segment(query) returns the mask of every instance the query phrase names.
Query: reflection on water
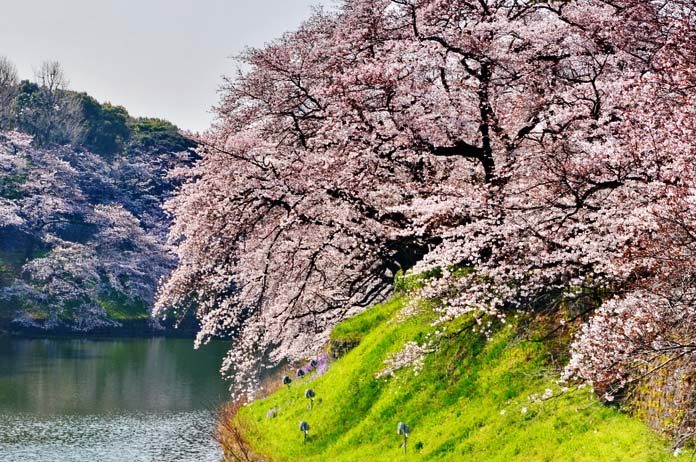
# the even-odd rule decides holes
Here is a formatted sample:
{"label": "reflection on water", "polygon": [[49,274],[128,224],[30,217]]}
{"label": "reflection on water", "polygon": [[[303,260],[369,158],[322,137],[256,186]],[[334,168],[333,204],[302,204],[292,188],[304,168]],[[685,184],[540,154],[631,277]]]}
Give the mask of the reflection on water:
{"label": "reflection on water", "polygon": [[168,414],[96,415],[39,417],[30,415],[0,416],[0,459],[4,462],[168,462],[220,461],[220,452],[210,435],[212,416],[210,412],[201,411]]}
{"label": "reflection on water", "polygon": [[219,342],[194,352],[191,339],[68,340],[33,340],[0,338],[0,458],[3,462],[28,461],[36,462],[129,461],[135,462],[164,461],[217,461],[220,454],[211,436],[213,418],[212,410],[227,397],[227,385],[219,377],[218,368],[227,345]]}

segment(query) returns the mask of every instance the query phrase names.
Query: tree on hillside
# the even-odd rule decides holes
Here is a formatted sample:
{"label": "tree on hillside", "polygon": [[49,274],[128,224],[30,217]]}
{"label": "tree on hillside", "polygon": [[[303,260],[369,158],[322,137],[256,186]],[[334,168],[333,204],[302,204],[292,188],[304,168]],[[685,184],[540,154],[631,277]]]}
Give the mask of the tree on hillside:
{"label": "tree on hillside", "polygon": [[79,138],[81,132],[80,127],[81,116],[78,102],[74,95],[68,91],[68,81],[60,63],[52,61],[43,63],[36,71],[35,82],[23,81],[19,84],[13,110],[16,128],[34,136],[35,143],[43,146],[75,143]]}
{"label": "tree on hillside", "polygon": [[158,153],[171,152],[180,152],[188,150],[195,147],[195,143],[190,139],[182,135],[179,129],[173,124],[165,120],[154,118],[141,117],[131,120],[129,125],[132,132],[132,139],[133,143],[143,149],[155,149]]}
{"label": "tree on hillside", "polygon": [[128,124],[130,117],[126,109],[121,106],[114,106],[109,103],[102,104],[87,94],[82,93],[77,96],[82,112],[82,132],[80,143],[91,152],[111,156],[123,150],[132,135]]}
{"label": "tree on hillside", "polygon": [[[332,324],[389,293],[395,272],[438,270],[441,277],[431,282],[421,295],[445,300],[441,321],[472,314],[484,325],[515,310],[534,308],[546,299],[586,291],[608,291],[623,299],[630,292],[649,306],[635,285],[636,277],[658,277],[633,257],[664,227],[660,209],[676,190],[690,192],[694,133],[694,30],[692,4],[678,0],[581,0],[570,2],[347,0],[337,13],[318,12],[300,28],[263,48],[249,50],[240,58],[248,70],[227,81],[216,124],[202,139],[201,162],[184,174],[189,180],[169,206],[176,216],[171,240],[178,244],[179,266],[162,289],[159,307],[196,308],[203,325],[199,341],[223,333],[237,336],[226,366],[242,376],[251,372],[255,357],[269,352],[271,361],[303,356],[321,347]],[[472,268],[463,275],[452,268]]]}
{"label": "tree on hillside", "polygon": [[15,66],[10,60],[3,56],[0,56],[0,128],[9,128],[10,105],[15,95],[18,78],[17,70]]}
{"label": "tree on hillside", "polygon": [[17,70],[14,64],[7,58],[3,56],[4,57],[0,57],[0,89],[5,92],[7,89],[16,85],[18,81],[18,77]]}
{"label": "tree on hillside", "polygon": [[35,72],[34,81],[24,80],[19,82],[14,65],[5,58],[0,58],[0,129],[15,129],[32,135],[36,146],[53,147],[67,144],[85,149],[113,160],[115,155],[127,151],[134,153],[147,151],[158,155],[186,151],[194,147],[195,143],[180,131],[174,124],[162,119],[140,117],[132,118],[124,107],[98,101],[85,93],[79,93],[69,89],[69,81],[60,63],[55,61],[44,62]]}
{"label": "tree on hillside", "polygon": [[56,61],[44,61],[35,71],[35,80],[37,84],[48,92],[52,96],[56,96],[58,92],[67,90],[69,86],[69,81],[60,63]]}

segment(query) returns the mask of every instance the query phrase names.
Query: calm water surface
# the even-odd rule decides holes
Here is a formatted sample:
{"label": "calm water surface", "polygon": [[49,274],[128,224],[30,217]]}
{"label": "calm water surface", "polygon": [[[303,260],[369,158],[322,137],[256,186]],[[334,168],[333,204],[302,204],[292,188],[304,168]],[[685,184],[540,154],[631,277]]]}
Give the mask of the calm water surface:
{"label": "calm water surface", "polygon": [[194,352],[191,340],[180,339],[66,340],[36,340],[0,338],[0,462],[218,462],[221,455],[212,437],[214,409],[227,398],[227,385],[220,377],[218,368],[227,346],[224,342],[214,343]]}

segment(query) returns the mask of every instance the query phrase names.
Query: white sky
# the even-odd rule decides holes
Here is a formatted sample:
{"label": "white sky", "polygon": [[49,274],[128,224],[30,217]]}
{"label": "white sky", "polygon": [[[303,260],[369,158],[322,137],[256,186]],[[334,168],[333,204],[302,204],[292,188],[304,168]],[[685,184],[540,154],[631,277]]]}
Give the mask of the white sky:
{"label": "white sky", "polygon": [[44,60],[57,60],[62,64],[69,78],[71,89],[87,92],[102,102],[106,101],[125,106],[132,115],[166,118],[184,129],[204,130],[212,120],[210,109],[218,100],[217,92],[223,74],[231,74],[236,67],[231,57],[249,46],[259,46],[296,27],[310,15],[312,5],[331,4],[333,0],[142,0],[0,0],[0,56],[5,55],[17,65],[21,78],[33,79],[33,70]]}

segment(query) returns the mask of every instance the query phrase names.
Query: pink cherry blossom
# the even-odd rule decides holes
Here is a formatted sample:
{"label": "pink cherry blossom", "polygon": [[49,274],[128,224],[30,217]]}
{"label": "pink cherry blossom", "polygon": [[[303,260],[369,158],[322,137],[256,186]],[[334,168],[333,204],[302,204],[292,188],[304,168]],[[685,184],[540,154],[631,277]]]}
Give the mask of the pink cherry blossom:
{"label": "pink cherry blossom", "polygon": [[[259,357],[272,362],[311,356],[321,349],[333,325],[389,294],[396,271],[441,271],[419,294],[440,300],[440,323],[472,314],[485,332],[499,319],[581,293],[611,294],[577,339],[568,373],[593,382],[625,381],[630,374],[624,342],[664,340],[644,330],[656,323],[668,329],[674,296],[690,307],[691,301],[682,297],[692,280],[671,276],[693,274],[682,243],[691,244],[694,176],[696,49],[693,3],[685,0],[576,0],[568,2],[523,2],[503,0],[346,0],[337,11],[319,11],[298,29],[259,49],[250,49],[240,57],[241,72],[226,80],[215,126],[202,137],[201,162],[181,173],[188,180],[168,206],[175,218],[170,241],[176,245],[180,264],[161,289],[158,310],[195,308],[202,323],[199,342],[224,333],[235,336],[225,368],[242,383],[254,382]],[[664,271],[662,257],[674,258],[674,272]],[[684,309],[681,325],[695,322],[691,311]],[[617,327],[630,328],[628,336],[613,332]],[[681,229],[678,241],[671,238],[674,229]]]}

